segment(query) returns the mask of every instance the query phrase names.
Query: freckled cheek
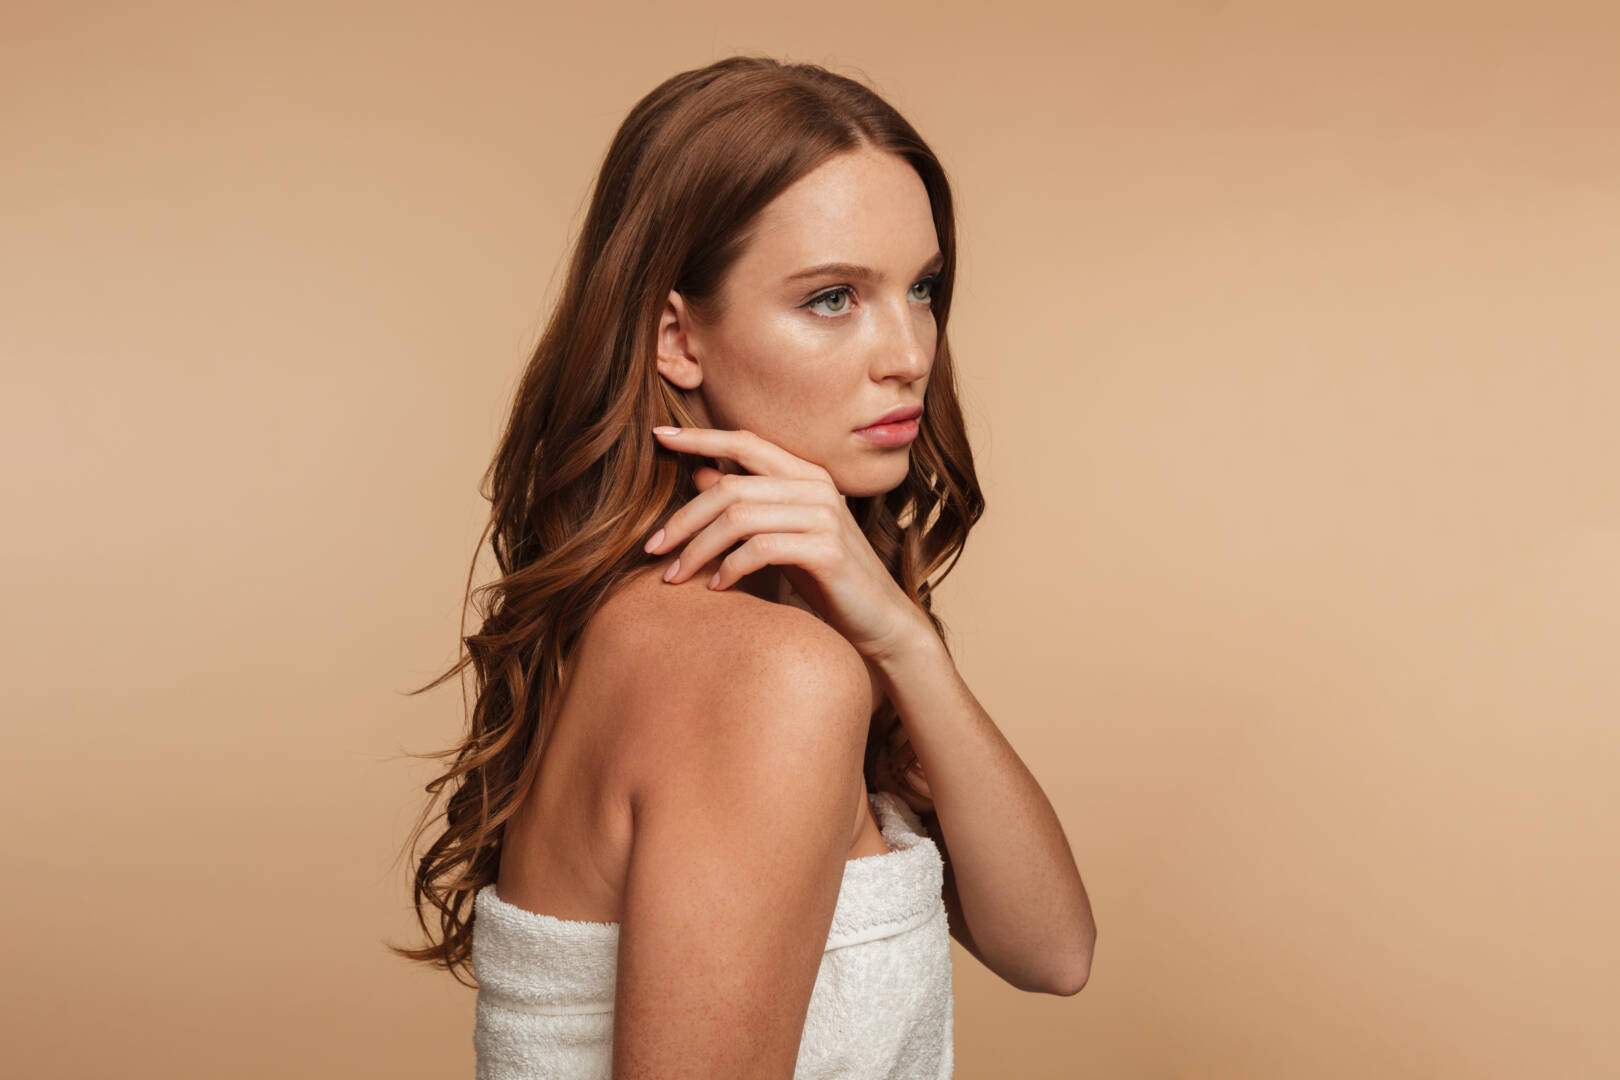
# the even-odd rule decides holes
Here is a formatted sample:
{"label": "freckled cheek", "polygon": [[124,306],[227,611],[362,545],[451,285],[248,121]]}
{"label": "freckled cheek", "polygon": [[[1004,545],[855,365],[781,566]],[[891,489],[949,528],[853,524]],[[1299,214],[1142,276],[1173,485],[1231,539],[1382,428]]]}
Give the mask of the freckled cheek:
{"label": "freckled cheek", "polygon": [[813,318],[797,311],[779,313],[761,321],[755,334],[751,335],[762,346],[779,352],[803,355],[819,354],[833,347],[838,339],[830,327],[819,325]]}
{"label": "freckled cheek", "polygon": [[830,375],[850,352],[849,342],[814,326],[806,326],[790,318],[769,320],[737,343],[736,357],[742,360],[751,375],[762,384],[783,387],[816,386]]}
{"label": "freckled cheek", "polygon": [[736,424],[751,424],[775,433],[782,440],[802,445],[819,427],[825,426],[834,388],[830,385],[839,351],[829,335],[810,333],[793,326],[791,320],[767,319],[734,334],[724,344],[723,351],[711,359],[716,390],[721,387],[727,413],[734,414]]}

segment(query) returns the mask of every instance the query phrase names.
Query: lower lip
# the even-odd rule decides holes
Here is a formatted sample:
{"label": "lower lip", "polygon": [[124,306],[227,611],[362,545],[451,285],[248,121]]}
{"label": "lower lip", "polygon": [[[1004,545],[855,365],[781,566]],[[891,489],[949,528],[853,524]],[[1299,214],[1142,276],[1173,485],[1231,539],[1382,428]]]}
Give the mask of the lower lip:
{"label": "lower lip", "polygon": [[919,425],[916,419],[874,425],[857,430],[856,434],[874,443],[884,446],[902,446],[913,440],[918,434]]}

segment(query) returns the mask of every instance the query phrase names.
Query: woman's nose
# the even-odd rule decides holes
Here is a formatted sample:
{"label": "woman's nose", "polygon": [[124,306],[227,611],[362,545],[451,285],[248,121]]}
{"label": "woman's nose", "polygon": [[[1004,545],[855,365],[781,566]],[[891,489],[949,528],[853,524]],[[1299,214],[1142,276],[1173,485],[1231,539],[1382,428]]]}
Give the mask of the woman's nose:
{"label": "woman's nose", "polygon": [[919,314],[914,304],[907,302],[886,318],[884,338],[879,349],[880,376],[901,375],[914,380],[927,374],[933,360],[933,323],[931,314]]}

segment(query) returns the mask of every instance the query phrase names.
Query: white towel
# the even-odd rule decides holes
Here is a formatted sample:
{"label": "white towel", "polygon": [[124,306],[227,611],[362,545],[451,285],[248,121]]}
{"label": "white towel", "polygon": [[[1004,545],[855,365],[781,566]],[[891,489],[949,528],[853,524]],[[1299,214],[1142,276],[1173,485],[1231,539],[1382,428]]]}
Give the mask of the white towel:
{"label": "white towel", "polygon": [[[953,1073],[954,1029],[949,936],[943,900],[943,863],[916,813],[896,795],[879,791],[868,795],[891,852],[847,860],[825,950],[805,1018],[794,1077],[798,1080],[944,1080]],[[559,919],[506,904],[489,884],[476,893],[471,965],[479,985],[474,1040],[479,1080],[610,1080],[618,924]]]}

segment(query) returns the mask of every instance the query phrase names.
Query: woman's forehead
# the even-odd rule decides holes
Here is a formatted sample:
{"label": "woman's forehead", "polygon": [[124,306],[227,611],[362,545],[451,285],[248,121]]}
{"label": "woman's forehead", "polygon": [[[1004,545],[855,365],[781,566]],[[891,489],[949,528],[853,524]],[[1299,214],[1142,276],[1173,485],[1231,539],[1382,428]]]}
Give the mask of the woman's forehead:
{"label": "woman's forehead", "polygon": [[792,275],[822,264],[841,263],[865,267],[882,277],[911,275],[939,250],[927,190],[913,168],[897,155],[865,151],[835,156],[785,189],[761,213],[748,246],[740,260],[751,274],[769,274],[773,282],[786,282]]}

